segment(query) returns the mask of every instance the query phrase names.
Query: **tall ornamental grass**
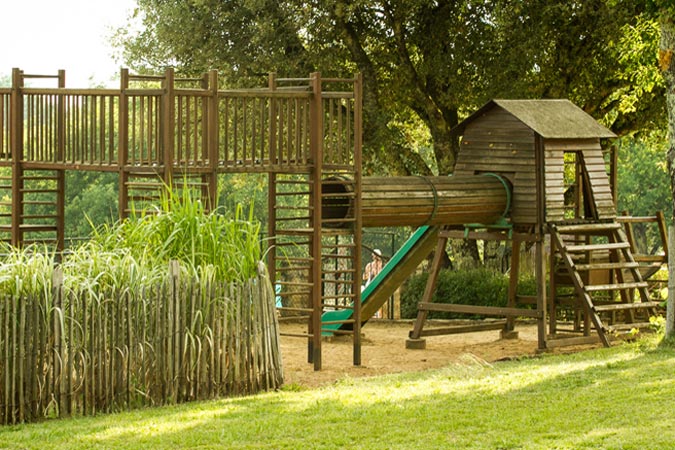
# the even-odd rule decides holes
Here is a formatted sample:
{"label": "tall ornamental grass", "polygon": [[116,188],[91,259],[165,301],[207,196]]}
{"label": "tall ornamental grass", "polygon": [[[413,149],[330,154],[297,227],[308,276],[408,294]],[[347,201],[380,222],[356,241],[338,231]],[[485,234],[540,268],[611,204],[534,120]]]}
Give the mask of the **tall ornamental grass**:
{"label": "tall ornamental grass", "polygon": [[36,246],[19,249],[3,246],[0,261],[0,423],[16,423],[48,417],[115,411],[138,406],[146,406],[249,393],[278,388],[283,381],[273,288],[261,259],[258,224],[244,219],[241,206],[231,219],[217,212],[206,214],[203,205],[185,192],[166,194],[157,210],[97,229],[90,241],[68,252],[59,263],[55,254]]}
{"label": "tall ornamental grass", "polygon": [[165,267],[170,260],[178,260],[184,268],[196,275],[212,273],[220,281],[242,281],[255,277],[258,263],[261,259],[260,240],[260,224],[253,221],[253,208],[245,219],[242,205],[237,206],[233,217],[227,217],[218,210],[207,214],[201,201],[192,197],[189,190],[185,189],[179,193],[170,190],[163,196],[159,207],[147,213],[135,213],[128,219],[109,226],[105,225],[95,231],[91,243],[91,252],[105,254],[121,252],[132,256],[139,265],[150,272],[152,267]]}

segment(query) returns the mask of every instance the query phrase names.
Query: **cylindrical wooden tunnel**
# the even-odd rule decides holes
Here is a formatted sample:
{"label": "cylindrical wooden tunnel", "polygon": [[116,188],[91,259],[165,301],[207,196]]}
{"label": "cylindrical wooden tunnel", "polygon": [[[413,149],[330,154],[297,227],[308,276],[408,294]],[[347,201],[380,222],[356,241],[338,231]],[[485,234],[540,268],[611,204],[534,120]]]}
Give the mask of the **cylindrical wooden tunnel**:
{"label": "cylindrical wooden tunnel", "polygon": [[[362,181],[362,225],[366,227],[393,226],[454,225],[473,223],[492,224],[507,214],[510,207],[511,187],[507,180],[495,174],[482,174],[471,176],[419,177],[364,177]],[[333,178],[325,180],[322,186],[323,197],[322,208],[322,215],[328,224],[337,227],[348,225],[340,220],[354,217],[353,204],[353,184],[348,180]]]}

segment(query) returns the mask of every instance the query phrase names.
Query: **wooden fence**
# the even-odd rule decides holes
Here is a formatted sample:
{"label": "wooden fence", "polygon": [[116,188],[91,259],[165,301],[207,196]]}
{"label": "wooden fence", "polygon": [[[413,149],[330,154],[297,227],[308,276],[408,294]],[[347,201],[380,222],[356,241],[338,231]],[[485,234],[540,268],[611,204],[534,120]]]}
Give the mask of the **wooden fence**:
{"label": "wooden fence", "polygon": [[251,393],[278,388],[283,382],[277,323],[272,286],[266,272],[244,284],[226,284],[193,279],[181,274],[177,263],[171,263],[165,282],[144,290],[88,290],[85,286],[75,291],[65,289],[60,269],[56,268],[51,291],[43,295],[2,298],[0,305],[0,423],[7,424],[34,421],[44,418],[112,412],[132,408]]}

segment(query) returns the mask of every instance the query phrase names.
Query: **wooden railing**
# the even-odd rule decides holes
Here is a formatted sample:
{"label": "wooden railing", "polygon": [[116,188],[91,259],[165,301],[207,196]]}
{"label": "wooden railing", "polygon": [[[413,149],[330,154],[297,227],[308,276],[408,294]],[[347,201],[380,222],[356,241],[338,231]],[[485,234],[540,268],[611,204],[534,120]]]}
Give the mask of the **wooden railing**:
{"label": "wooden railing", "polygon": [[[118,170],[124,166],[163,168],[169,165],[177,169],[199,172],[206,170],[222,172],[258,171],[273,172],[306,171],[313,163],[311,137],[313,132],[322,143],[323,164],[340,166],[353,164],[355,121],[360,114],[354,101],[355,79],[321,79],[317,73],[306,79],[278,79],[272,75],[266,88],[240,90],[219,90],[216,71],[199,78],[178,79],[170,69],[163,76],[137,76],[122,70],[120,89],[80,89],[23,87],[22,71],[14,75],[14,87],[0,90],[0,165],[10,165],[13,159],[30,168],[52,168],[70,170]],[[18,138],[12,139],[12,126]]]}

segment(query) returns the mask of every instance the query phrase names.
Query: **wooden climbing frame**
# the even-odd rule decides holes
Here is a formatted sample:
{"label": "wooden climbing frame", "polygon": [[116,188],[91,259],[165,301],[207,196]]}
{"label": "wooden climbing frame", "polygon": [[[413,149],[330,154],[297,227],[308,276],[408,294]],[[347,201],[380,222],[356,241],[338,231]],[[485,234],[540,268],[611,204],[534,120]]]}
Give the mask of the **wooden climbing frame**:
{"label": "wooden climbing frame", "polygon": [[[54,76],[32,75],[14,68],[11,88],[0,88],[0,198],[0,238],[20,247],[33,242],[47,242],[62,251],[65,234],[64,209],[66,171],[99,171],[119,174],[119,210],[121,218],[156,203],[166,187],[198,190],[208,208],[215,206],[218,174],[229,173],[269,173],[269,264],[283,304],[290,298],[301,297],[298,309],[308,320],[308,331],[301,336],[308,340],[309,359],[317,370],[321,368],[321,313],[327,300],[320,281],[326,279],[326,259],[344,258],[340,290],[354,300],[354,313],[354,364],[360,364],[359,308],[361,249],[360,214],[353,217],[349,226],[336,231],[321,217],[322,187],[326,179],[340,179],[352,191],[356,208],[360,207],[362,94],[362,78],[323,78],[316,72],[305,78],[280,78],[271,73],[264,87],[249,89],[220,89],[216,70],[199,77],[180,78],[170,68],[160,75],[136,75],[123,68],[118,89],[66,89],[64,70]],[[27,81],[37,78],[56,81],[53,88],[30,87]],[[293,258],[306,261],[295,269],[292,281],[285,276]],[[344,247],[338,252],[328,246],[335,234],[340,234]],[[289,209],[286,200],[292,196],[303,212]],[[292,291],[300,285],[303,292]]]}

